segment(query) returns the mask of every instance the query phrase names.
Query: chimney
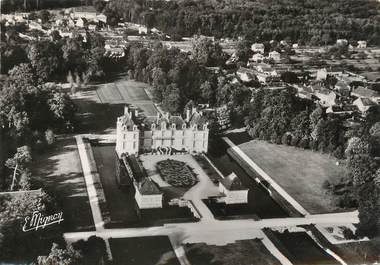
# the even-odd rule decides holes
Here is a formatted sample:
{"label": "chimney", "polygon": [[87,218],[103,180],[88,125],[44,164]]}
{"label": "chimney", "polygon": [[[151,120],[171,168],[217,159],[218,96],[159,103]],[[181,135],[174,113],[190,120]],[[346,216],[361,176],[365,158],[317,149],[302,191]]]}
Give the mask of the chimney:
{"label": "chimney", "polygon": [[186,122],[189,122],[190,120],[190,109],[187,109],[186,112]]}
{"label": "chimney", "polygon": [[124,109],[124,115],[128,114],[129,108],[128,110],[128,106],[125,106]]}
{"label": "chimney", "polygon": [[190,114],[194,114],[196,112],[197,108],[196,107],[192,107],[192,113]]}

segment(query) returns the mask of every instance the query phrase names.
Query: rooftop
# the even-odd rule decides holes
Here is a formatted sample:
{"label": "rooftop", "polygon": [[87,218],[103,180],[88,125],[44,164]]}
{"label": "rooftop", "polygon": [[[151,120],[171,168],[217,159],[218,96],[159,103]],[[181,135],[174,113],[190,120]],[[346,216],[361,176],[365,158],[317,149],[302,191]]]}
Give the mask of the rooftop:
{"label": "rooftop", "polygon": [[352,94],[355,96],[368,98],[375,97],[380,97],[380,94],[377,92],[373,90],[369,89],[365,87],[359,86],[361,87],[359,87],[352,91]]}
{"label": "rooftop", "polygon": [[138,181],[137,185],[139,192],[143,195],[157,195],[162,194],[162,193],[154,182],[149,178],[143,178],[139,183]]}
{"label": "rooftop", "polygon": [[233,172],[231,174],[221,180],[221,183],[229,190],[244,190],[246,189],[243,185],[239,177]]}

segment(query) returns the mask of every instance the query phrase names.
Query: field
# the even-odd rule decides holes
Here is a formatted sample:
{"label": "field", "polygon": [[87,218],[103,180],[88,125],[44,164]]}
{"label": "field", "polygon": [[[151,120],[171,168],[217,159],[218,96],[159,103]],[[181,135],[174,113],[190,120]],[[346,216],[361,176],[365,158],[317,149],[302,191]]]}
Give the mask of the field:
{"label": "field", "polygon": [[146,237],[130,238],[114,239],[110,239],[110,243],[112,254],[114,259],[113,264],[118,265],[178,265],[180,264],[177,259],[173,250],[170,242],[168,238],[164,236],[158,236],[156,237]]}
{"label": "field", "polygon": [[59,204],[63,209],[64,227],[65,231],[81,231],[94,229],[91,211],[86,187],[83,176],[81,164],[75,141],[72,137],[58,141],[54,147],[45,151],[44,155],[37,155],[33,167],[33,172],[36,180],[40,181],[44,189],[46,190],[56,198]]}
{"label": "field", "polygon": [[322,154],[308,150],[304,150],[292,147],[272,144],[262,141],[253,140],[239,145],[242,150],[270,176],[310,213],[320,213],[333,212],[338,210],[334,205],[332,196],[323,188],[323,184],[326,180],[333,181],[339,179],[345,175],[345,170],[344,166],[337,166],[335,158]]}
{"label": "field", "polygon": [[96,91],[99,98],[102,103],[115,104],[128,104],[132,105],[137,108],[141,111],[146,115],[156,115],[156,110],[154,106],[149,97],[145,91],[145,89],[149,89],[149,85],[144,83],[131,80],[126,80],[122,79],[114,82],[105,84],[100,86]]}
{"label": "field", "polygon": [[252,240],[237,241],[235,244],[228,244],[224,246],[217,246],[207,245],[203,243],[191,244],[186,245],[186,255],[191,264],[196,265],[221,265],[242,264],[246,265],[250,264],[255,265],[276,265],[281,263],[273,257],[261,242],[260,240],[256,239]]}

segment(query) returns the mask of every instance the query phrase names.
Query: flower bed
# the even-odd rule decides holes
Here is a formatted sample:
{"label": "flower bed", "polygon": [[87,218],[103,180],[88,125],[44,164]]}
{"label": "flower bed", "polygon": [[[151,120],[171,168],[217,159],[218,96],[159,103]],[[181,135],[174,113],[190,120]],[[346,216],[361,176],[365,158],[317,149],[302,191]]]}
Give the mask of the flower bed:
{"label": "flower bed", "polygon": [[162,178],[168,183],[173,186],[178,187],[189,187],[195,185],[197,181],[196,177],[186,164],[186,163],[180,161],[169,159],[157,162],[157,168]]}

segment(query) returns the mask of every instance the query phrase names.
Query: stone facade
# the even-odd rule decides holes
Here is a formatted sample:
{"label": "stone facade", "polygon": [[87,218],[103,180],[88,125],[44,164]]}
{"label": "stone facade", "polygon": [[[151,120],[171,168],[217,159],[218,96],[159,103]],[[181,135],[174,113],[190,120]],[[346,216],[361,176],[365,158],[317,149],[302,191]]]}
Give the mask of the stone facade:
{"label": "stone facade", "polygon": [[119,157],[123,154],[138,154],[142,152],[149,152],[158,148],[173,148],[177,150],[185,150],[189,152],[207,152],[208,146],[208,138],[209,134],[208,123],[201,113],[193,109],[192,111],[188,110],[186,121],[179,116],[171,116],[168,114],[162,115],[150,116],[143,118],[139,116],[136,110],[133,115],[125,106],[124,115],[118,118],[117,122],[116,151]]}

